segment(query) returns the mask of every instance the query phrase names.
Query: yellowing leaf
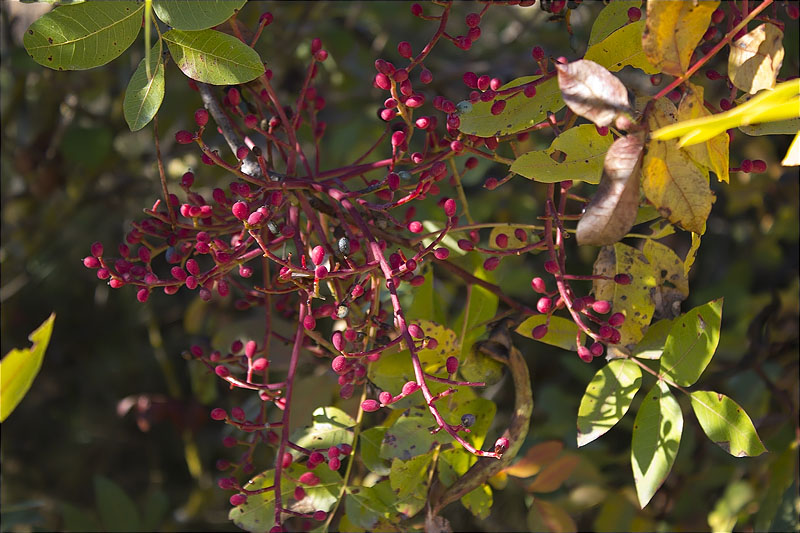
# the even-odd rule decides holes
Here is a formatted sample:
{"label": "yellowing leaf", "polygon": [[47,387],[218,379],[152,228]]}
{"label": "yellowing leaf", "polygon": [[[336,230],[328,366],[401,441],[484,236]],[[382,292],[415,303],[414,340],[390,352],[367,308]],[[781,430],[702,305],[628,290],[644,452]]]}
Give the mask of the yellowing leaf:
{"label": "yellowing leaf", "polygon": [[[660,71],[648,59],[642,47],[642,37],[645,26],[644,20],[628,24],[612,33],[601,41],[590,46],[585,54],[584,59],[593,61],[605,67],[612,72],[616,72],[627,66],[638,68],[649,74],[654,74]],[[607,8],[619,3],[615,1],[610,4]],[[632,2],[623,2],[629,4]]]}
{"label": "yellowing leaf", "polygon": [[781,163],[782,166],[796,166],[800,165],[800,131],[795,136],[784,158]]}
{"label": "yellowing leaf", "polygon": [[566,479],[568,479],[579,462],[579,456],[570,454],[562,456],[547,465],[537,476],[531,484],[526,487],[526,491],[531,492],[552,492],[558,489]]}
{"label": "yellowing leaf", "polygon": [[[650,141],[643,165],[642,186],[646,197],[659,211],[663,217],[687,230],[698,233],[702,232],[713,201],[713,196],[710,190],[707,177],[683,150],[678,149],[676,141]],[[674,122],[677,111],[672,103],[663,98],[657,101],[648,119],[652,129]]]}
{"label": "yellowing leaf", "polygon": [[[507,104],[503,112],[498,115],[491,115],[491,107],[494,101],[474,103],[470,111],[460,115],[460,131],[467,134],[484,137],[499,136],[517,133],[545,120],[549,112],[557,112],[564,106],[557,80],[552,78],[536,86],[536,93],[532,98],[527,98],[521,93],[506,99]],[[518,86],[536,80],[542,76],[525,76],[514,80],[502,86],[501,90]]]}
{"label": "yellowing leaf", "polygon": [[[602,173],[603,161],[612,142],[611,135],[600,136],[594,126],[590,124],[584,124],[567,130],[557,137],[548,149],[528,152],[517,158],[510,168],[511,171],[538,182],[551,183],[567,180],[582,181],[595,184],[599,182]],[[554,160],[551,155],[558,150],[565,153],[567,157],[560,163]]]}
{"label": "yellowing leaf", "polygon": [[692,233],[692,240],[690,248],[688,252],[684,261],[684,272],[687,277],[690,271],[693,264],[696,258],[696,254],[699,248],[701,241],[701,236],[705,229],[704,225],[702,233]]}
{"label": "yellowing leaf", "polygon": [[680,314],[680,303],[689,296],[689,286],[687,277],[684,271],[684,263],[671,248],[648,238],[643,247],[643,252],[646,258],[653,268],[657,279],[657,287],[653,294],[655,309],[655,317],[673,317]]}
{"label": "yellowing leaf", "polygon": [[627,24],[629,20],[628,11],[632,7],[641,8],[642,0],[616,0],[607,5],[599,12],[592,25],[590,36],[588,42],[589,47],[605,39],[610,35]]}
{"label": "yellowing leaf", "polygon": [[631,134],[616,140],[606,154],[603,174],[600,185],[577,225],[576,238],[580,245],[607,245],[621,240],[631,228],[638,212],[643,139],[639,135]]}
{"label": "yellowing leaf", "polygon": [[690,57],[709,25],[711,15],[718,6],[720,1],[703,1],[647,0],[647,10],[646,27],[643,37],[643,50],[652,64],[669,74],[679,76],[688,70]]}
{"label": "yellowing leaf", "polygon": [[655,307],[652,295],[657,285],[656,274],[653,267],[641,251],[622,243],[617,243],[613,246],[606,246],[601,249],[593,268],[593,273],[612,277],[619,272],[631,275],[633,281],[628,285],[620,285],[611,280],[597,279],[593,284],[595,298],[612,301],[612,311],[624,313],[626,320],[619,329],[621,338],[619,344],[628,351],[643,337],[653,317]]}
{"label": "yellowing leaf", "polygon": [[563,442],[556,440],[545,441],[529,448],[524,457],[510,466],[505,468],[504,472],[513,477],[524,478],[530,477],[536,474],[546,465],[555,460],[564,448]]}
{"label": "yellowing leaf", "polygon": [[783,32],[776,26],[772,24],[762,24],[732,44],[728,64],[728,76],[734,86],[753,95],[760,90],[773,88],[784,57],[784,49],[782,44]]}
{"label": "yellowing leaf", "polygon": [[[714,172],[718,180],[724,182],[729,183],[729,143],[730,139],[726,131],[704,142],[685,147],[686,151],[696,163],[705,168]],[[678,107],[678,120],[682,121],[704,117],[712,115],[704,108],[704,87],[687,82],[687,90]]]}

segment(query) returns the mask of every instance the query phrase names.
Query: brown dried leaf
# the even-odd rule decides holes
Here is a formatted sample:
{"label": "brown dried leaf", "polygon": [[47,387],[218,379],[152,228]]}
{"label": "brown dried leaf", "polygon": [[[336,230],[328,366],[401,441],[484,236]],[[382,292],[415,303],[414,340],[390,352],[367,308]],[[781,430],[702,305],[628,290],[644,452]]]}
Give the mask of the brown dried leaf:
{"label": "brown dried leaf", "polygon": [[595,62],[587,60],[580,60],[567,64],[555,64],[558,71],[558,80],[563,99],[569,108],[575,113],[594,122],[598,126],[603,127],[611,124],[618,115],[631,112],[627,90],[623,83],[605,68]]}
{"label": "brown dried leaf", "polygon": [[733,85],[742,90],[752,94],[764,89],[770,89],[775,87],[777,75],[781,67],[784,54],[784,49],[782,45],[783,33],[776,25],[764,23],[759,26],[732,44],[728,64],[728,75]]}
{"label": "brown dried leaf", "polygon": [[669,74],[679,76],[687,71],[692,53],[707,29],[713,12],[719,6],[719,1],[687,1],[665,0],[648,0],[646,23],[642,44],[645,54],[652,64]]}
{"label": "brown dried leaf", "polygon": [[639,200],[639,190],[642,154],[644,143],[641,135],[631,134],[616,140],[609,150],[604,161],[604,169],[598,189],[578,223],[576,232],[577,242],[581,245],[606,245],[615,243],[624,237],[633,225],[638,210]]}

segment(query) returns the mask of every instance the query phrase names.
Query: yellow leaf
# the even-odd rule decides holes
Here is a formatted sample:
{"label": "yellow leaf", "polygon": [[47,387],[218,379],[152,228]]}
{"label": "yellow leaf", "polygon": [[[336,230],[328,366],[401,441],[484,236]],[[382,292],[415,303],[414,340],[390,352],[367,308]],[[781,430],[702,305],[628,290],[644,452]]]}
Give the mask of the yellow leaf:
{"label": "yellow leaf", "polygon": [[[645,26],[645,21],[640,21],[628,24],[614,32],[601,41],[589,47],[583,59],[593,61],[605,67],[612,72],[616,72],[627,66],[638,68],[649,74],[659,73],[659,69],[650,63],[642,48],[642,37]],[[614,2],[607,7],[610,7],[618,2]]]}
{"label": "yellow leaf", "polygon": [[720,1],[702,1],[698,2],[669,0],[648,0],[646,26],[643,38],[643,50],[652,64],[671,75],[680,76],[688,70],[690,57],[709,25],[711,15],[718,6]]}
{"label": "yellow leaf", "polygon": [[[678,148],[676,141],[672,140],[666,142],[651,140],[644,158],[642,178],[642,187],[647,198],[659,211],[663,217],[689,231],[701,233],[711,209],[713,198],[708,182],[708,178],[683,150]],[[657,101],[649,118],[650,128],[654,129],[674,121],[678,111],[669,100],[662,98]]]}
{"label": "yellow leaf", "polygon": [[[684,273],[687,277],[695,261],[697,252],[699,248],[701,241],[701,233],[692,233],[692,240],[690,248],[688,252],[684,261]],[[705,229],[705,225],[703,228],[703,234]]]}
{"label": "yellow leaf", "polygon": [[784,57],[784,49],[782,45],[783,33],[778,27],[772,24],[762,24],[732,44],[728,64],[728,76],[734,86],[753,95],[760,90],[773,88]]}
{"label": "yellow leaf", "polygon": [[597,15],[592,25],[588,45],[590,47],[596,43],[600,42],[619,29],[627,25],[629,21],[628,10],[634,7],[641,8],[642,0],[615,0],[604,7]]}
{"label": "yellow leaf", "polygon": [[[685,147],[685,149],[695,162],[716,174],[718,181],[729,183],[729,136],[724,132],[704,142]],[[687,91],[679,105],[677,118],[681,121],[705,117],[712,115],[704,108],[704,87],[687,82]]]}
{"label": "yellow leaf", "polygon": [[789,148],[785,157],[780,164],[783,166],[796,166],[800,165],[800,131],[795,136]]}
{"label": "yellow leaf", "polygon": [[684,263],[672,249],[651,239],[647,239],[643,247],[643,253],[653,268],[657,282],[657,287],[653,293],[655,309],[655,316],[666,317],[676,316],[680,311],[679,304],[689,296],[689,286],[688,279],[684,271]]}

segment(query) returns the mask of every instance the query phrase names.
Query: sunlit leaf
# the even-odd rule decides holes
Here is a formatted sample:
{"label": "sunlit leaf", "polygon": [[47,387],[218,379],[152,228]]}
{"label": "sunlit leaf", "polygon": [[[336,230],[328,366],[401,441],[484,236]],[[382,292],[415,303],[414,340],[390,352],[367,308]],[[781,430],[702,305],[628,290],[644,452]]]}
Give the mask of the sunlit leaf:
{"label": "sunlit leaf", "polygon": [[786,167],[789,166],[796,166],[800,165],[800,131],[795,136],[784,158],[781,162],[781,165]]}
{"label": "sunlit leaf", "polygon": [[[342,444],[353,444],[353,432],[351,428],[356,425],[355,420],[346,413],[336,407],[326,406],[315,409],[312,414],[312,425],[303,428],[299,428],[292,433],[291,440],[298,445],[308,449],[325,449]],[[300,454],[295,450],[290,450],[295,456]]]}
{"label": "sunlit leaf", "polygon": [[642,250],[645,257],[656,273],[657,285],[656,290],[653,296],[656,316],[667,317],[678,316],[680,303],[689,296],[689,282],[684,270],[684,263],[672,249],[665,245],[649,239],[645,243]]}
{"label": "sunlit leaf", "polygon": [[640,8],[642,4],[642,0],[617,0],[607,4],[597,15],[592,25],[588,42],[589,47],[603,40],[619,29],[627,25],[629,21],[628,10],[631,8]]}
{"label": "sunlit leaf", "polygon": [[735,402],[725,395],[711,391],[695,391],[690,394],[692,407],[703,430],[709,438],[727,452],[735,457],[756,456],[766,452],[753,424],[746,412]]}
{"label": "sunlit leaf", "polygon": [[666,341],[661,359],[661,374],[669,378],[680,386],[688,386],[695,383],[711,360],[718,346],[723,302],[721,298],[694,308],[675,320]]}
{"label": "sunlit leaf", "polygon": [[646,27],[643,37],[643,50],[652,64],[669,74],[679,76],[688,70],[691,56],[709,26],[711,15],[718,6],[720,1],[708,1],[690,2],[666,0],[648,0],[647,5]]}
{"label": "sunlit leaf", "polygon": [[[460,123],[459,130],[466,134],[475,135],[482,137],[500,136],[516,133],[531,127],[547,118],[548,112],[554,113],[560,110],[564,105],[558,83],[554,77],[536,86],[536,94],[531,98],[527,98],[521,93],[512,98],[507,99],[505,109],[498,115],[492,115],[491,108],[493,101],[475,103],[470,111],[460,115]],[[518,86],[536,80],[542,76],[525,76],[514,80],[502,86],[501,90]]]}
{"label": "sunlit leaf", "polygon": [[395,458],[392,460],[389,477],[391,486],[393,490],[399,499],[403,499],[413,494],[421,494],[423,497],[427,489],[429,476],[428,472],[433,459],[433,451],[425,454],[417,456],[405,461]]}
{"label": "sunlit leaf", "polygon": [[43,360],[52,332],[55,318],[55,314],[51,314],[39,327],[30,334],[28,338],[33,344],[31,348],[21,349],[13,349],[6,354],[0,362],[0,422],[5,421],[24,397],[30,388],[41,367]]}
{"label": "sunlit leaf", "polygon": [[537,444],[528,449],[528,450],[522,458],[504,469],[507,474],[514,477],[523,478],[531,477],[536,474],[546,465],[552,462],[561,452],[564,448],[563,442],[556,440],[552,440]]}
{"label": "sunlit leaf", "polygon": [[600,185],[586,208],[577,225],[576,238],[580,245],[605,245],[612,244],[622,239],[632,227],[638,213],[640,172],[644,144],[641,135],[632,134],[616,139],[605,156],[603,172]]}
{"label": "sunlit leaf", "polygon": [[634,423],[631,447],[631,456],[634,480],[640,506],[644,508],[669,474],[677,455],[682,433],[683,419],[680,407],[665,382],[659,381],[647,394],[640,407]]}
{"label": "sunlit leaf", "polygon": [[[601,41],[590,46],[585,54],[584,59],[593,61],[613,72],[616,72],[627,66],[638,68],[649,74],[655,74],[660,71],[650,63],[642,47],[642,37],[646,22],[642,20],[627,25],[615,31]],[[607,8],[619,3],[629,4],[638,2],[615,2],[610,3]]]}
{"label": "sunlit leaf", "polygon": [[150,70],[152,77],[147,79],[146,58],[141,60],[130,80],[127,87],[123,103],[123,113],[126,121],[131,131],[138,131],[150,122],[158,111],[162,103],[164,95],[164,65],[161,59],[161,40],[151,49],[150,58]]}
{"label": "sunlit leaf", "polygon": [[740,513],[754,501],[755,491],[750,482],[743,480],[737,480],[729,484],[708,515],[708,523],[712,532],[719,533],[729,533],[733,531],[734,527],[738,521]]}
{"label": "sunlit leaf", "polygon": [[224,22],[245,5],[246,0],[153,0],[153,10],[160,20],[174,29],[183,30],[201,30],[210,28]]}
{"label": "sunlit leaf", "polygon": [[144,3],[132,1],[104,1],[102,2],[88,2],[56,8],[38,19],[26,30],[23,40],[24,46],[32,58],[41,65],[57,70],[85,70],[106,64],[120,55],[133,43],[141,28]]}
{"label": "sunlit leaf", "polygon": [[577,441],[578,447],[584,446],[598,438],[608,431],[625,415],[641,385],[641,370],[638,365],[628,360],[618,359],[611,361],[597,372],[587,387],[580,404],[577,422]]}
{"label": "sunlit leaf", "polygon": [[601,127],[610,125],[618,115],[631,113],[627,90],[623,83],[604,67],[592,61],[580,60],[565,64],[555,64],[558,74],[558,81],[562,96],[566,104],[574,113],[590,120]]}
{"label": "sunlit leaf", "polygon": [[775,87],[777,77],[784,57],[783,38],[783,33],[776,25],[764,23],[760,25],[731,44],[731,48],[728,63],[728,76],[734,86],[753,95],[763,89],[770,89]]}
{"label": "sunlit leaf", "polygon": [[[567,130],[557,137],[548,149],[528,152],[518,157],[510,167],[511,171],[538,182],[551,183],[567,180],[584,181],[594,184],[599,182],[603,167],[603,161],[612,143],[611,135],[600,136],[594,126],[589,124],[584,124]],[[551,157],[556,151],[564,152],[566,158],[559,163]]]}
{"label": "sunlit leaf", "polygon": [[[577,326],[573,321],[557,316],[550,316],[549,320],[547,332],[544,337],[535,340],[554,346],[559,347],[565,350],[576,351],[578,339],[583,345],[584,334],[580,331],[580,337],[578,337],[579,331]],[[548,322],[548,315],[534,315],[529,317],[518,326],[515,331],[519,334],[529,338],[533,338],[532,332],[535,327]]]}
{"label": "sunlit leaf", "polygon": [[[729,182],[729,150],[730,138],[726,131],[704,142],[684,147],[687,153],[701,166],[713,171],[716,175],[718,180],[724,182]],[[687,90],[678,107],[678,120],[682,121],[704,117],[712,115],[705,109],[704,100],[704,87],[687,82],[686,86]]]}
{"label": "sunlit leaf", "polygon": [[[706,177],[701,170],[683,150],[678,149],[675,141],[651,141],[645,154],[642,172],[642,187],[648,200],[655,205],[663,217],[689,231],[700,233],[704,230],[705,222],[710,212],[713,201],[713,196]],[[658,100],[649,118],[652,130],[664,125],[674,123],[677,111],[672,103],[663,98]]]}
{"label": "sunlit leaf", "polygon": [[257,52],[235,37],[216,31],[208,29],[196,31],[171,30],[163,34],[163,38],[167,43],[172,57],[181,71],[189,77],[198,81],[215,85],[239,84],[250,81],[264,73],[264,66]]}
{"label": "sunlit leaf", "polygon": [[464,507],[480,520],[484,520],[488,518],[493,504],[493,496],[491,488],[488,484],[484,483],[463,496],[460,501]]}

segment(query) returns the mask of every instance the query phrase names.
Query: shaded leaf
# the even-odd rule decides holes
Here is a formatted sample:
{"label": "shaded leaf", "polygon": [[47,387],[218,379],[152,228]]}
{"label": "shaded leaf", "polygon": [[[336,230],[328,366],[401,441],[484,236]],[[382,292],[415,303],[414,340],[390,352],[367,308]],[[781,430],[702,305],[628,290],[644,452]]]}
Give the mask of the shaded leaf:
{"label": "shaded leaf", "polygon": [[598,189],[578,222],[576,234],[577,242],[581,245],[606,245],[615,243],[624,237],[632,227],[637,215],[639,203],[639,185],[643,146],[643,138],[639,135],[630,134],[617,139],[612,145],[605,157],[603,174]]}
{"label": "shaded leaf", "polygon": [[389,481],[385,480],[371,487],[364,486],[348,487],[345,502],[346,515],[349,521],[358,526],[371,530],[381,521],[388,520],[394,516],[391,500],[385,501],[381,496],[393,497]]}
{"label": "shaded leaf", "polygon": [[414,494],[419,495],[423,497],[427,491],[428,471],[431,465],[433,458],[433,451],[425,454],[414,457],[406,461],[395,458],[392,461],[389,477],[391,486],[398,499],[404,499]]}
{"label": "shaded leaf", "polygon": [[564,508],[554,503],[535,498],[532,503],[527,516],[527,523],[528,531],[535,532],[566,533],[577,532],[577,526],[572,518]]}
{"label": "shaded leaf", "polygon": [[589,47],[603,40],[622,27],[627,25],[629,21],[628,10],[631,8],[640,8],[642,4],[642,0],[617,0],[606,5],[597,15],[592,25],[588,42]]}
{"label": "shaded leaf", "polygon": [[522,458],[504,469],[505,474],[515,477],[522,478],[531,477],[539,472],[543,466],[553,461],[561,452],[564,448],[563,442],[556,440],[552,440],[537,444],[531,447]]}
{"label": "shaded leaf", "polygon": [[783,40],[783,32],[773,24],[764,23],[760,25],[731,44],[731,48],[728,62],[728,76],[733,85],[746,92],[753,94],[763,89],[771,89],[775,86],[777,77],[781,67],[784,55]]}
{"label": "shaded leaf", "polygon": [[661,359],[661,367],[660,374],[668,377],[679,386],[688,386],[695,383],[713,357],[719,341],[719,335],[723,301],[721,298],[694,308],[675,320],[666,341]]}
{"label": "shaded leaf", "polygon": [[160,20],[174,29],[183,30],[201,30],[210,28],[224,22],[245,5],[246,0],[153,0],[153,10]]}
{"label": "shaded leaf", "polygon": [[360,451],[360,457],[367,469],[377,475],[383,476],[388,475],[391,469],[389,462],[379,457],[380,449],[387,427],[372,427],[360,433],[359,437]]}
{"label": "shaded leaf", "polygon": [[[698,165],[714,172],[719,181],[729,183],[729,150],[730,138],[725,131],[704,142],[684,147],[686,151]],[[695,85],[687,81],[686,86],[687,90],[678,107],[678,120],[682,121],[710,116],[704,105],[704,90],[702,86]]]}
{"label": "shaded leaf", "polygon": [[577,426],[577,443],[578,447],[584,446],[606,433],[625,415],[641,385],[641,370],[638,365],[631,361],[622,359],[618,359],[610,362],[596,373],[582,397],[578,413]]}
{"label": "shaded leaf", "polygon": [[123,104],[123,113],[130,130],[137,131],[141,129],[151,121],[158,111],[162,103],[164,95],[164,65],[161,59],[162,43],[160,39],[151,50],[150,57],[150,70],[152,77],[148,80],[146,58],[142,59],[130,80],[126,89]]}
{"label": "shaded leaf", "polygon": [[636,345],[631,354],[637,358],[655,360],[660,359],[663,352],[667,337],[673,324],[673,320],[669,319],[662,319],[650,325],[644,336]]}
{"label": "shaded leaf", "polygon": [[688,70],[691,56],[695,48],[708,28],[713,11],[718,7],[720,1],[708,1],[690,2],[666,0],[648,0],[647,5],[646,27],[643,37],[643,50],[652,64],[669,74],[679,76]]}
{"label": "shaded leaf", "polygon": [[[511,171],[538,182],[551,183],[567,180],[584,181],[594,184],[599,182],[603,167],[603,161],[612,143],[611,135],[601,136],[593,125],[585,124],[567,130],[557,137],[548,149],[527,152],[518,157],[510,167]],[[567,155],[563,162],[556,161],[550,156],[558,150]]]}
{"label": "shaded leaf", "polygon": [[666,478],[674,463],[680,443],[683,425],[683,419],[680,407],[665,382],[658,382],[647,394],[640,407],[634,423],[631,448],[631,456],[634,480],[640,507],[644,508]]}
{"label": "shaded leaf", "polygon": [[692,407],[703,430],[709,438],[727,452],[735,457],[756,456],[766,452],[753,424],[746,412],[735,402],[725,395],[711,391],[697,391],[690,394]]}
{"label": "shaded leaf", "polygon": [[524,489],[528,492],[534,492],[543,493],[552,492],[559,489],[564,482],[568,479],[578,464],[580,460],[579,456],[571,454],[566,454],[547,464],[531,483]]}
{"label": "shaded leaf", "polygon": [[94,477],[94,488],[96,504],[101,521],[105,530],[111,532],[117,532],[136,531],[141,529],[141,520],[139,512],[134,502],[120,486],[107,478],[98,475]]}
{"label": "shaded leaf", "polygon": [[45,353],[49,343],[56,314],[51,314],[40,326],[29,335],[28,339],[33,343],[31,348],[21,349],[14,348],[5,355],[0,363],[0,422],[5,421],[24,397],[30,388],[41,367]]}
{"label": "shaded leaf", "polygon": [[251,48],[236,38],[217,31],[207,29],[198,31],[171,30],[163,34],[163,39],[166,41],[172,57],[181,71],[189,77],[198,81],[215,85],[240,84],[254,79],[264,73],[264,66],[258,54]]}
{"label": "shaded leaf", "polygon": [[555,64],[558,74],[558,81],[562,96],[567,106],[576,114],[590,120],[601,127],[610,125],[619,114],[631,113],[627,90],[623,83],[602,66],[592,61],[581,60],[565,64]]}
{"label": "shaded leaf", "polygon": [[[642,187],[647,198],[659,211],[663,217],[689,231],[702,233],[713,202],[713,195],[709,186],[707,177],[684,150],[678,149],[676,141],[650,141],[644,159],[642,174]],[[663,98],[657,101],[649,118],[651,129],[667,124],[674,123],[677,111],[672,103]]]}
{"label": "shaded leaf", "polygon": [[670,247],[649,239],[645,243],[642,250],[645,257],[653,268],[656,275],[656,290],[653,294],[655,309],[654,318],[673,317],[680,315],[680,303],[689,296],[689,286],[688,279],[684,271],[684,263]]}
{"label": "shaded leaf", "polygon": [[[340,409],[330,406],[316,408],[312,414],[312,425],[292,431],[291,441],[307,449],[325,449],[342,444],[353,444],[353,433],[351,429],[357,424],[354,419]],[[291,453],[299,457],[300,453],[292,448]]]}
{"label": "shaded leaf", "polygon": [[754,490],[749,482],[743,480],[739,480],[728,484],[723,494],[716,503],[713,509],[708,515],[708,523],[712,531],[716,533],[731,533],[739,518],[739,514],[743,511],[745,507],[752,503],[755,495]]}
{"label": "shaded leaf", "polygon": [[[649,74],[655,74],[660,71],[650,63],[642,48],[642,37],[646,22],[642,20],[627,25],[615,31],[602,41],[590,46],[583,59],[595,62],[612,72],[616,72],[627,66],[638,68]],[[609,4],[609,8],[618,3],[616,1]]]}
{"label": "shaded leaf", "polygon": [[[550,316],[548,326],[547,332],[544,337],[535,340],[567,350],[573,351],[577,350],[578,335],[579,331],[577,326],[573,321],[557,316]],[[519,334],[529,338],[533,338],[532,333],[533,329],[537,326],[548,322],[548,315],[534,315],[529,317],[514,330]],[[580,342],[583,343],[584,336],[583,332],[580,332]]]}
{"label": "shaded leaf", "polygon": [[515,233],[515,229],[522,229],[528,238],[530,238],[531,227],[529,225],[509,224],[499,224],[494,226],[489,237],[489,247],[495,249],[500,249],[495,242],[498,235],[503,234],[507,235],[508,243],[504,249],[509,250],[520,248],[531,243],[527,240],[523,242],[516,238]]}
{"label": "shaded leaf", "polygon": [[[466,134],[488,137],[513,134],[531,127],[547,118],[548,112],[557,112],[564,106],[557,80],[552,78],[536,86],[536,94],[531,98],[526,98],[522,95],[507,99],[507,104],[503,112],[495,116],[491,112],[493,101],[475,103],[470,111],[461,115],[459,130]],[[516,87],[535,80],[542,76],[525,76],[514,80],[502,86],[500,90]]]}
{"label": "shaded leaf", "polygon": [[479,519],[484,520],[488,518],[493,504],[493,494],[491,488],[488,484],[484,483],[461,497],[460,501],[464,507]]}
{"label": "shaded leaf", "polygon": [[419,455],[426,454],[438,445],[452,439],[443,430],[433,435],[430,431],[436,427],[436,422],[426,407],[415,406],[408,409],[386,432],[381,446],[380,457],[386,459],[398,458],[402,460],[408,460]]}
{"label": "shaded leaf", "polygon": [[106,64],[120,55],[133,43],[141,28],[144,4],[133,1],[108,1],[104,2],[89,2],[56,8],[36,20],[24,33],[23,44],[30,55],[38,64],[57,70],[85,70]]}
{"label": "shaded leaf", "polygon": [[780,134],[793,135],[800,131],[800,118],[793,118],[791,119],[753,125],[742,125],[737,128],[742,132],[751,136],[773,135]]}

